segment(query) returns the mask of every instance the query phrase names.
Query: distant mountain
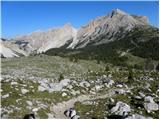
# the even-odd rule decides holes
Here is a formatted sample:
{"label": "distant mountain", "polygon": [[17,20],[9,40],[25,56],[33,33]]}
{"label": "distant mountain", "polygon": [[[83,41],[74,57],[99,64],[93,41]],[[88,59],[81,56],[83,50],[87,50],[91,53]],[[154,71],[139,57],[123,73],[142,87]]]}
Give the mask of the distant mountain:
{"label": "distant mountain", "polygon": [[149,25],[148,18],[144,16],[131,15],[125,12],[118,9],[115,9],[105,16],[98,17],[76,30],[70,23],[66,24],[62,27],[53,29],[50,29],[46,31],[37,31],[27,35],[22,36],[18,36],[11,42],[17,45],[23,50],[29,54],[34,53],[32,52],[39,53],[44,53],[50,55],[58,55],[71,57],[76,56],[77,58],[88,59],[97,59],[102,61],[113,62],[117,64],[121,64],[121,61],[126,61],[127,57],[126,55],[130,54],[142,58],[150,58],[153,60],[158,60],[159,58],[158,54],[159,50],[158,45],[159,41],[159,32],[158,28],[152,27],[154,26]]}
{"label": "distant mountain", "polygon": [[1,58],[17,57],[24,56],[28,56],[28,53],[21,49],[19,45],[15,44],[13,41],[9,41],[5,39],[2,38],[0,41],[1,47],[1,51],[0,52]]}
{"label": "distant mountain", "polygon": [[[82,48],[88,45],[94,44],[92,45],[97,45],[110,42],[111,41],[117,40],[117,38],[122,37],[124,36],[126,32],[131,30],[136,26],[141,26],[148,25],[148,21],[146,17],[142,16],[133,16],[126,13],[118,9],[114,10],[106,16],[98,17],[94,20],[90,21],[87,25],[81,27],[77,32],[77,40],[73,41],[68,48]],[[100,37],[103,39],[98,39]],[[102,38],[105,36],[105,39]],[[118,35],[121,34],[121,36]]]}
{"label": "distant mountain", "polygon": [[[67,44],[66,48],[71,48],[73,49],[82,48],[88,45],[94,44],[99,45],[97,44],[109,43],[107,42],[113,41],[120,37],[119,35],[120,33],[122,38],[123,37],[125,32],[130,31],[133,27],[138,26],[148,25],[148,21],[146,17],[142,16],[136,16],[130,15],[118,9],[115,9],[110,13],[106,16],[98,17],[94,20],[90,21],[87,25],[83,26],[78,29],[73,28],[70,24],[67,24],[60,28],[52,29],[51,29],[47,31],[40,31],[34,32],[29,35],[21,36],[15,38],[15,40],[29,42],[29,45],[33,48],[31,49],[36,50],[39,52],[44,52],[52,48],[58,48],[63,46]],[[100,37],[101,36],[106,36],[105,41],[104,39],[98,40],[96,39]]]}
{"label": "distant mountain", "polygon": [[76,29],[71,26],[71,24],[67,23],[69,24],[66,24],[62,27],[61,28],[51,29],[47,31],[40,31],[34,32],[29,35],[21,36],[16,37],[15,40],[20,42],[21,41],[29,43],[26,47],[29,46],[31,46],[31,51],[35,50],[39,53],[47,51],[49,49],[54,48],[58,48],[65,45],[66,44],[72,42],[76,35],[77,31]]}

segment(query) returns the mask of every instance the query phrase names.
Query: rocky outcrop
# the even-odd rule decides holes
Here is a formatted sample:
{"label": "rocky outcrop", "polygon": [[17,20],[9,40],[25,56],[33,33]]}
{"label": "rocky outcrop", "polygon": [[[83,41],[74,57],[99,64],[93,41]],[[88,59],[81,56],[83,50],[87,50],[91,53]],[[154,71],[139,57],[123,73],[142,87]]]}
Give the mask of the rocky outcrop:
{"label": "rocky outcrop", "polygon": [[111,110],[111,114],[123,116],[129,115],[128,114],[131,110],[130,106],[125,103],[124,103],[120,101],[116,103],[116,107],[115,105]]}

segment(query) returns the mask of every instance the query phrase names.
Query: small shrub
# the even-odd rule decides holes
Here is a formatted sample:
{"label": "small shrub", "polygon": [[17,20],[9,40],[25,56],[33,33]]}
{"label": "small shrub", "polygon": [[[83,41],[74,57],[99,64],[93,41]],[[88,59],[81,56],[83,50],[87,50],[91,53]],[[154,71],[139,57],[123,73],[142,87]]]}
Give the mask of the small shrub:
{"label": "small shrub", "polygon": [[59,79],[58,78],[59,82],[64,79],[64,78],[63,74],[60,74]]}

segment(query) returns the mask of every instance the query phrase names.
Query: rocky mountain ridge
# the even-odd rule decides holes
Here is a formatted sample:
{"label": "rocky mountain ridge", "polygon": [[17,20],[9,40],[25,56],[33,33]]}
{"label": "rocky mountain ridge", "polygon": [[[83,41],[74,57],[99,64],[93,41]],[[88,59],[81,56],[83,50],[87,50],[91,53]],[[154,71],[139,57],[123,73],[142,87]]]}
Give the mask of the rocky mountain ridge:
{"label": "rocky mountain ridge", "polygon": [[[113,41],[117,39],[117,35],[122,34],[121,37],[123,37],[124,33],[131,30],[136,26],[144,26],[149,25],[147,17],[143,16],[140,16],[130,15],[118,9],[116,9],[112,11],[112,12],[105,16],[98,17],[93,20],[92,20],[87,24],[83,26],[78,29],[76,29],[69,24],[67,24],[60,28],[52,29],[45,31],[35,32],[29,35],[21,36],[14,38],[17,41],[24,41],[28,43],[25,47],[29,45],[31,46],[32,50],[29,51],[31,51],[35,50],[40,53],[48,50],[52,48],[58,48],[63,46],[67,44],[66,48],[76,49],[85,47],[88,45],[94,44],[95,45],[107,43],[111,41]],[[106,36],[105,40],[103,39],[97,41],[96,39],[100,36]]]}

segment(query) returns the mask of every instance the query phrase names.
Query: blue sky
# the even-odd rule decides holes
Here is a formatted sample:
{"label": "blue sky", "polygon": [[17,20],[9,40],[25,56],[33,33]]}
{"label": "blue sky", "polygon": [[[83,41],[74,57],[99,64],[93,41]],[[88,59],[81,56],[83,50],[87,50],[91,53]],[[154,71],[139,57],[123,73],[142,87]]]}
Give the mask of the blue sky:
{"label": "blue sky", "polygon": [[120,2],[109,1],[101,2],[88,2],[84,1],[78,2],[57,2],[51,1],[45,2],[41,1],[37,2],[29,1],[23,2],[25,1],[7,1],[3,1],[2,4],[1,14],[2,18],[2,37],[9,38],[14,37],[17,35],[21,35],[30,33],[37,30],[46,30],[49,28],[59,27],[64,25],[66,23],[70,23],[76,28],[77,28],[87,23],[92,19],[97,18],[95,17],[105,15],[108,13],[113,9],[119,8],[120,9],[130,14],[143,15],[148,17],[151,25],[158,27],[158,1],[138,1],[128,2],[130,1]]}

